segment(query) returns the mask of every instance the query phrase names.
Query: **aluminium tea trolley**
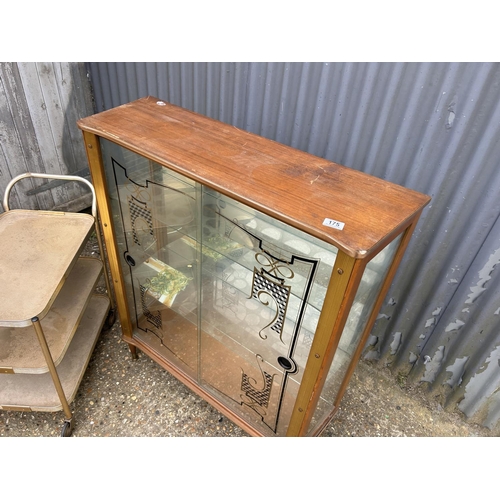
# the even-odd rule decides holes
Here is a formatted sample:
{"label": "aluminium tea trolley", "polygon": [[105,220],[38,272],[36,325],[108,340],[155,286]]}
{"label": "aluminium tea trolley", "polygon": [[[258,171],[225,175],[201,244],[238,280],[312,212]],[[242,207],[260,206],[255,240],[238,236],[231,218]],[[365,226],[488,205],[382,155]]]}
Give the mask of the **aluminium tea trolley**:
{"label": "aluminium tea trolley", "polygon": [[[103,271],[103,248],[99,229],[94,189],[90,182],[78,176],[25,173],[11,180],[6,189],[3,201],[4,213],[0,214],[0,410],[64,412],[65,418],[60,435],[69,436],[73,429],[73,416],[69,406],[75,396],[103,325],[113,324],[114,308],[107,273]],[[22,179],[30,177],[82,182],[90,188],[93,197],[92,214],[37,210],[9,209],[9,196],[12,186]],[[80,256],[94,229],[98,241],[101,259]],[[95,294],[96,286],[104,273],[108,295]]]}

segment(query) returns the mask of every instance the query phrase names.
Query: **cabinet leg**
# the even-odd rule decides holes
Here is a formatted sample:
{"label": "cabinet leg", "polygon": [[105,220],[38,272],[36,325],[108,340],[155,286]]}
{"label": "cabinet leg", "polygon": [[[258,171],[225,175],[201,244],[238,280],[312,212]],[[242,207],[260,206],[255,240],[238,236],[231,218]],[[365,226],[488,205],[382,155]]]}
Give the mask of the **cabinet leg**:
{"label": "cabinet leg", "polygon": [[131,353],[132,359],[138,359],[137,349],[135,345],[129,344],[129,348]]}

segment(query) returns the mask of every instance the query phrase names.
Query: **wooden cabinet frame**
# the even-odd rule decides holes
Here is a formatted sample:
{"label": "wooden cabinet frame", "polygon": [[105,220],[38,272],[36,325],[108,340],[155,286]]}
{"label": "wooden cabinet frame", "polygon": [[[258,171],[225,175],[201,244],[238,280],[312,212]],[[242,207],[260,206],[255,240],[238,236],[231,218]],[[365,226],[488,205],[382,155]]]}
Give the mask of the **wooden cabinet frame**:
{"label": "wooden cabinet frame", "polygon": [[[319,435],[337,409],[423,209],[431,199],[427,196],[249,133],[151,97],[147,97],[81,120],[77,123],[82,130],[101,217],[123,336],[135,357],[137,348],[153,359],[251,435]],[[290,230],[294,234],[335,250],[335,258],[306,360],[296,370],[282,363],[283,374],[298,375],[293,380],[297,387],[292,403],[288,403],[286,422],[272,431],[265,430],[246,413],[203,383],[199,375],[195,376],[136,333],[131,302],[127,297],[127,268],[117,236],[121,229],[115,227],[110,190],[119,188],[110,185],[108,150],[110,145],[151,162],[154,168],[182,177],[200,189],[201,197],[213,192],[235,206]],[[359,322],[348,354],[340,369],[332,368],[355,304],[364,304],[357,294],[361,292],[361,283],[371,294],[363,321]],[[372,291],[364,282],[377,256],[390,256],[379,272]],[[193,235],[197,248],[193,263],[202,269],[200,249],[205,248],[201,237]],[[202,224],[203,218],[198,208],[196,224]],[[230,221],[236,228],[246,230],[239,222]],[[334,370],[338,381],[334,387],[331,381]],[[272,277],[271,284],[279,285],[277,278]],[[329,396],[322,397],[328,386]],[[318,411],[320,398],[324,406]],[[157,241],[167,242],[159,235]]]}

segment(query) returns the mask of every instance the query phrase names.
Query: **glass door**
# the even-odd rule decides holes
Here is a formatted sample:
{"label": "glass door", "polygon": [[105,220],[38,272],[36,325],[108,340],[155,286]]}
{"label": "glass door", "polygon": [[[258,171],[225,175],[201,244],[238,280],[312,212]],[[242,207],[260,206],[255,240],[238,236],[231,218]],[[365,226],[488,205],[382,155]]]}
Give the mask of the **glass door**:
{"label": "glass door", "polygon": [[301,381],[337,254],[336,248],[230,198],[197,183],[165,167],[105,140],[100,140],[102,149],[116,239],[124,279],[134,338],[187,375],[206,391],[264,435],[285,435]]}
{"label": "glass door", "polygon": [[335,248],[208,188],[203,188],[201,200],[201,249],[202,253],[201,280],[201,338],[200,367],[201,383],[265,435],[285,435],[325,296],[336,254]]}
{"label": "glass door", "polygon": [[169,170],[154,162],[105,140],[101,140],[102,148],[116,237],[124,279],[134,336],[192,377],[197,378],[198,358],[198,304],[199,296],[198,273],[198,248],[184,244],[185,239],[197,240],[198,223],[197,210],[199,188],[190,180]]}

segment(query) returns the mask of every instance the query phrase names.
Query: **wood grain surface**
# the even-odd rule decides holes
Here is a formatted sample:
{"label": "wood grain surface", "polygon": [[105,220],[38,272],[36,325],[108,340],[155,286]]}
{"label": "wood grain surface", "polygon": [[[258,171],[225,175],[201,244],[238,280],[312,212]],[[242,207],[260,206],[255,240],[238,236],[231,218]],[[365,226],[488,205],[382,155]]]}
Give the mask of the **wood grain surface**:
{"label": "wood grain surface", "polygon": [[[411,222],[430,200],[429,196],[340,165],[159,100],[150,96],[83,119],[78,122],[80,128],[116,143],[168,167],[190,178],[334,245],[354,258],[369,258]],[[342,230],[323,225],[325,217],[345,224]]]}

